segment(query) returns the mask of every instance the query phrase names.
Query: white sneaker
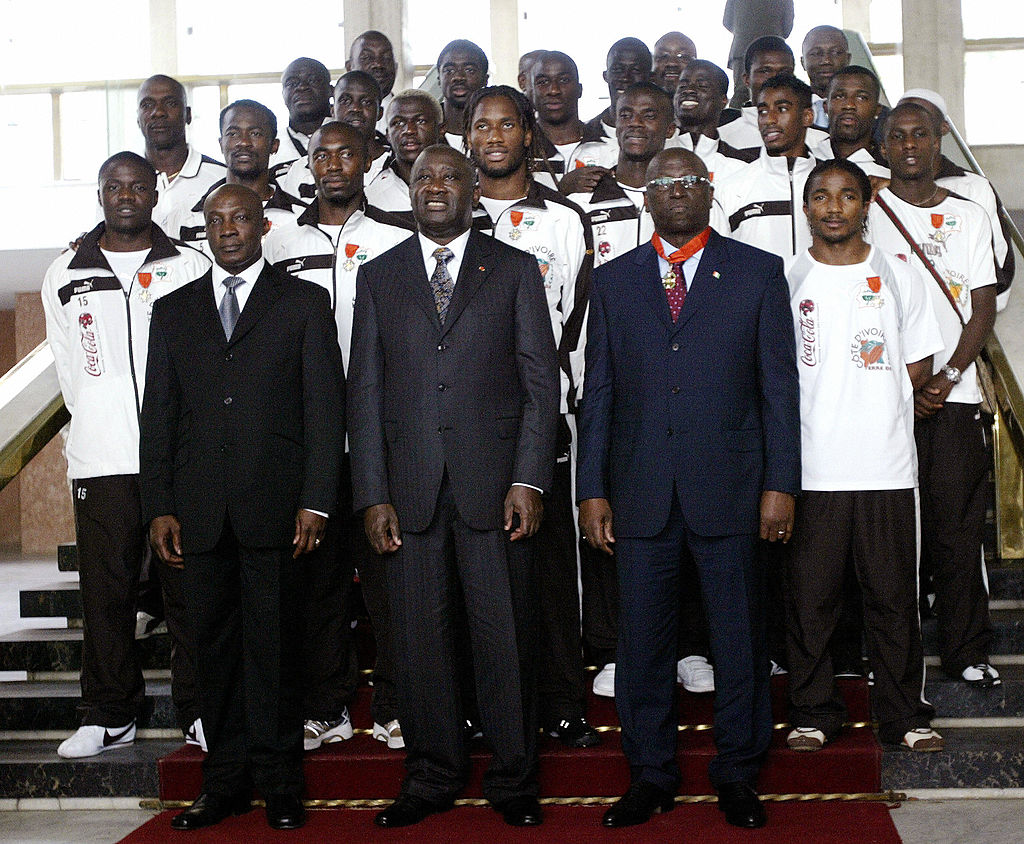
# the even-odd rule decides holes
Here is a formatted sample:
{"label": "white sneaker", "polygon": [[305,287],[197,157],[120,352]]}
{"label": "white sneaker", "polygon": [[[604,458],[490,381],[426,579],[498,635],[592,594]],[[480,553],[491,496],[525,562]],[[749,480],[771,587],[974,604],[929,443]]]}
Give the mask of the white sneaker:
{"label": "white sneaker", "polygon": [[201,719],[197,718],[188,729],[185,734],[185,743],[191,745],[200,747],[203,752],[208,752],[208,748],[204,733]]}
{"label": "white sneaker", "polygon": [[615,697],[615,663],[609,663],[600,670],[595,677],[593,683],[593,692],[597,695],[607,697]]}
{"label": "white sneaker", "polygon": [[1002,681],[997,670],[987,663],[980,663],[968,667],[963,670],[961,677],[968,685],[978,688],[991,688],[995,686],[1001,685]]}
{"label": "white sneaker", "polygon": [[116,728],[109,728],[97,725],[88,725],[80,727],[74,734],[59,745],[57,752],[59,756],[70,759],[91,757],[112,749],[128,746],[134,742],[136,734],[136,727],[134,719],[127,726]]}
{"label": "white sneaker", "polygon": [[144,611],[138,611],[136,618],[135,639],[140,640],[148,638],[154,635],[165,634],[168,632],[165,619],[159,619]]}
{"label": "white sneaker", "polygon": [[714,691],[714,670],[705,657],[697,655],[692,655],[679,660],[677,664],[677,679],[687,691],[695,693],[705,693]]}
{"label": "white sneaker", "polygon": [[944,741],[940,734],[930,728],[916,728],[905,733],[902,743],[903,748],[919,752],[938,752],[944,750]]}
{"label": "white sneaker", "polygon": [[373,728],[373,739],[384,742],[389,749],[401,749],[405,747],[404,739],[401,729],[400,724],[398,720],[392,720],[383,725],[374,721]]}
{"label": "white sneaker", "polygon": [[304,725],[304,750],[315,750],[323,744],[331,744],[352,738],[354,732],[347,708],[345,708],[340,719],[332,722],[316,720],[305,720]]}

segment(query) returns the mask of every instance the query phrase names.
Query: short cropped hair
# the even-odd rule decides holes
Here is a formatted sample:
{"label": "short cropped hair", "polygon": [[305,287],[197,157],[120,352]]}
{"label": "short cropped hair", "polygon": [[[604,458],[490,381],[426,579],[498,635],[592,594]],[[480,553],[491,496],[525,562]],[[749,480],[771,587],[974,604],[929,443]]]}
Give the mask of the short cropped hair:
{"label": "short cropped hair", "polygon": [[219,120],[219,128],[222,133],[223,131],[225,119],[228,112],[236,108],[249,108],[259,113],[268,124],[272,133],[272,137],[276,138],[278,127],[276,116],[272,110],[263,104],[257,101],[249,99],[241,99],[227,105],[220,113]]}

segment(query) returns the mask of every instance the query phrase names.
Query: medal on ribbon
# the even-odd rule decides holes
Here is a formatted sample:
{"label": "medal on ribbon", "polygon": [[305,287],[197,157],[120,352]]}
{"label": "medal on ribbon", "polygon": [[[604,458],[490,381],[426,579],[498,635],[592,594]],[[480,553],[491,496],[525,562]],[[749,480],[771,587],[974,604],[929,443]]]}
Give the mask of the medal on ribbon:
{"label": "medal on ribbon", "polygon": [[512,210],[510,213],[510,218],[513,228],[509,235],[510,239],[517,240],[521,238],[522,233],[519,227],[523,219],[523,212],[521,211]]}
{"label": "medal on ribbon", "polygon": [[358,244],[347,243],[345,246],[345,250],[346,260],[343,265],[344,271],[352,271],[355,267],[355,262],[352,260],[359,248]]}

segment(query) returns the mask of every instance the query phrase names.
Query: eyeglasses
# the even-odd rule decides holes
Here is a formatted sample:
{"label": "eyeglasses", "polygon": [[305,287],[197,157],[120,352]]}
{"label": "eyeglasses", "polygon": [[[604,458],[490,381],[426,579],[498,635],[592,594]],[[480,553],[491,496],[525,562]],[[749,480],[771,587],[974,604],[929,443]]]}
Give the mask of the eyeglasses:
{"label": "eyeglasses", "polygon": [[669,192],[677,183],[687,190],[693,190],[703,185],[711,186],[711,181],[706,177],[689,174],[678,177],[672,177],[664,176],[653,179],[647,182],[647,187],[652,190],[660,192]]}

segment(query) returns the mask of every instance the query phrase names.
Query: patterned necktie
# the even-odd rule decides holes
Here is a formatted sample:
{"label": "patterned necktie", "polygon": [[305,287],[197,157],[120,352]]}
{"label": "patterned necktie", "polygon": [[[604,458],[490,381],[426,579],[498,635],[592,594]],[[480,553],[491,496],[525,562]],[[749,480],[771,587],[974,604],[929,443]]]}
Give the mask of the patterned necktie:
{"label": "patterned necktie", "polygon": [[229,276],[222,282],[226,289],[225,293],[219,307],[219,314],[225,334],[226,340],[230,340],[231,336],[239,318],[240,310],[234,288],[245,282],[243,278],[235,276]]}
{"label": "patterned necktie", "polygon": [[674,280],[669,287],[670,282],[665,282],[666,293],[673,323],[677,322],[680,313],[684,304],[686,295],[686,282],[683,267],[683,262],[671,263],[670,265]]}
{"label": "patterned necktie", "polygon": [[432,254],[437,263],[430,280],[436,307],[441,324],[444,325],[448,309],[452,296],[455,284],[447,268],[447,263],[454,257],[454,253],[446,247],[438,247]]}

